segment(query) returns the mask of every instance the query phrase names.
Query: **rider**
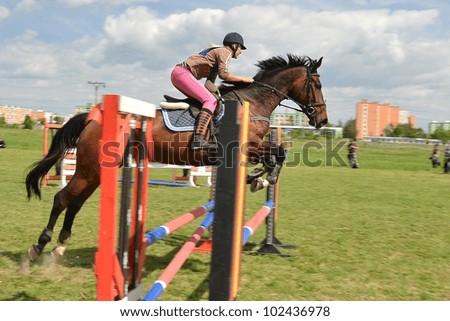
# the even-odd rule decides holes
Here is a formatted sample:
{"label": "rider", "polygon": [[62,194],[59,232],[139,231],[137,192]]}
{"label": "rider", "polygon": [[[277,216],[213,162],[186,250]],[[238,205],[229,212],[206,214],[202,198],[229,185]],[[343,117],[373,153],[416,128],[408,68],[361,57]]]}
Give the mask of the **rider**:
{"label": "rider", "polygon": [[212,147],[206,139],[206,133],[213,114],[217,106],[217,100],[206,87],[202,86],[198,80],[205,78],[214,83],[218,75],[220,79],[229,82],[238,82],[253,83],[253,78],[244,76],[240,76],[233,74],[228,71],[228,63],[231,58],[237,59],[241,52],[246,49],[243,38],[239,33],[231,32],[226,35],[223,40],[223,46],[212,46],[203,50],[199,53],[191,56],[181,63],[176,65],[173,70],[171,76],[172,84],[180,91],[187,96],[195,98],[202,103],[202,108],[197,119],[192,145],[192,149],[200,149]]}

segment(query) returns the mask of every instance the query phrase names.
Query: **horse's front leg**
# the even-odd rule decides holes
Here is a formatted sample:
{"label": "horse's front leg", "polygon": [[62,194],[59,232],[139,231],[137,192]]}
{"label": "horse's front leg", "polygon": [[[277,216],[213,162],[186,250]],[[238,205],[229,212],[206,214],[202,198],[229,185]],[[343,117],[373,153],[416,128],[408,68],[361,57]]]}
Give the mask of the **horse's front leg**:
{"label": "horse's front leg", "polygon": [[282,145],[276,145],[270,143],[269,153],[264,155],[264,159],[263,161],[265,165],[268,169],[268,173],[267,180],[271,186],[277,183],[283,164],[286,158],[286,151]]}
{"label": "horse's front leg", "polygon": [[[260,145],[260,141],[250,141],[245,148],[245,152],[247,155],[249,163],[255,165],[259,164],[263,164],[263,151]],[[246,184],[255,184],[255,181],[262,177],[269,170],[264,166],[254,168],[251,172],[247,174]]]}
{"label": "horse's front leg", "polygon": [[[247,175],[247,183],[252,185],[250,189],[253,192],[260,190],[269,185],[273,185],[277,182],[284,160],[285,162],[286,154],[284,148],[280,145],[276,145],[270,142],[264,141],[259,144],[258,145],[257,149],[248,148],[249,156],[251,155],[254,157],[248,157],[251,159],[258,159],[264,165],[260,168],[257,168]],[[269,173],[266,179],[261,178],[265,173]]]}

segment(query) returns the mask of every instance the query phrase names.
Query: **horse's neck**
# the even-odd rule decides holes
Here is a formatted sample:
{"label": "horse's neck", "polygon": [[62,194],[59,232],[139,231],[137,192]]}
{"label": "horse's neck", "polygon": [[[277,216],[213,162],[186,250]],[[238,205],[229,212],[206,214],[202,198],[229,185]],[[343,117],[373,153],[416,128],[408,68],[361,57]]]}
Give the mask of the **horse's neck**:
{"label": "horse's neck", "polygon": [[300,76],[306,75],[306,67],[298,67],[286,69],[271,77],[267,79],[263,82],[274,89],[269,91],[267,87],[261,90],[262,94],[264,94],[267,100],[268,94],[270,98],[275,100],[272,111],[284,100],[289,97],[289,94],[294,85],[294,83],[298,80]]}
{"label": "horse's neck", "polygon": [[[270,118],[271,114],[280,103],[283,100],[280,95],[267,89],[266,87],[261,86],[259,87],[253,87],[253,89],[243,89],[236,91],[236,95],[244,101],[248,101],[250,105],[250,110],[253,115],[264,116]],[[230,95],[231,99],[234,98]],[[254,89],[257,88],[257,90]]]}

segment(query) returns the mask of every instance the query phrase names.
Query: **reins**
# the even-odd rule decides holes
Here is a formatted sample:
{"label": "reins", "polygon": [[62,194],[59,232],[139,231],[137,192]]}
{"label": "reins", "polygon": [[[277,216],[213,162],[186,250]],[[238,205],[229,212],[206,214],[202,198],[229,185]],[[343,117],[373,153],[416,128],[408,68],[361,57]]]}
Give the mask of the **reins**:
{"label": "reins", "polygon": [[[303,104],[296,99],[286,94],[280,90],[273,86],[259,81],[254,80],[254,84],[270,89],[272,93],[276,93],[280,95],[285,99],[289,100],[295,103],[298,107],[289,106],[281,103],[281,101],[278,105],[286,108],[294,110],[298,112],[301,112],[305,114],[309,117],[313,117],[315,115],[316,111],[315,107],[323,105],[326,107],[326,104],[322,103],[310,103],[307,105]],[[252,116],[249,118],[253,121],[261,120],[266,121],[270,123],[270,118],[263,116]],[[311,78],[313,75],[317,75],[317,73],[310,73],[308,70],[308,78],[307,82],[305,86],[308,87],[308,97],[310,93],[309,91],[311,84]],[[240,96],[233,90],[232,91],[237,98],[242,105],[243,102]]]}
{"label": "reins", "polygon": [[[280,106],[300,112],[302,112],[308,116],[313,117],[316,112],[315,107],[314,109],[315,106],[324,105],[322,104],[317,103],[311,104],[311,103],[306,106],[295,99],[286,94],[275,87],[265,83],[257,81],[254,81],[255,84],[268,88],[273,92],[271,93],[275,92],[279,94],[283,97],[288,100],[290,100],[296,104],[299,108],[294,107],[279,103],[279,107]],[[308,85],[310,82],[310,80],[308,80]]]}
{"label": "reins", "polygon": [[[250,120],[253,121],[265,121],[269,123],[270,123],[270,119],[271,118],[260,115],[252,115],[254,116],[250,116]],[[235,90],[230,91],[236,96],[238,100],[241,104],[242,105],[244,103],[240,96],[235,92]]]}

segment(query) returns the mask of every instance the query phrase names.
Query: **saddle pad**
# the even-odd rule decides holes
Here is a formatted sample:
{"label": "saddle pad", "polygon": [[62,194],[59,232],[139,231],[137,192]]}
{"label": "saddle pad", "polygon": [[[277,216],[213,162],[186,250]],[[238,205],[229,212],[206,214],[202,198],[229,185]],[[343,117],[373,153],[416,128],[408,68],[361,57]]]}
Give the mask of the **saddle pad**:
{"label": "saddle pad", "polygon": [[[162,116],[165,124],[167,128],[173,131],[179,132],[186,131],[194,131],[196,118],[192,114],[189,109],[177,109],[171,110],[165,109],[161,109]],[[224,114],[224,108],[219,109],[219,115],[216,116],[213,121],[215,126],[219,126],[218,125]]]}
{"label": "saddle pad", "polygon": [[161,109],[165,125],[171,130],[179,132],[180,131],[193,131],[195,124],[195,119],[192,115],[189,109],[177,109],[173,110]]}

